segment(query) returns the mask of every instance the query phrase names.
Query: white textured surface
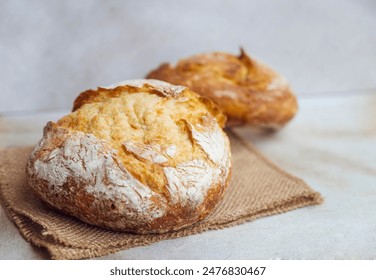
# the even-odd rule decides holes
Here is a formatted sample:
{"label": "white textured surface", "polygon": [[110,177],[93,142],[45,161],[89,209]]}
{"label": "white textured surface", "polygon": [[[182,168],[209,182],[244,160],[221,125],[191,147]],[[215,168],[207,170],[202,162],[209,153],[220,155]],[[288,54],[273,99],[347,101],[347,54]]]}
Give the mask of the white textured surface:
{"label": "white textured surface", "polygon": [[376,5],[374,0],[322,0],[312,1],[290,0],[206,0],[177,1],[173,0],[145,1],[133,0],[123,1],[77,0],[55,1],[42,0],[30,1],[24,0],[12,1],[0,1],[0,112],[41,109],[71,108],[72,101],[81,91],[103,85],[108,85],[121,80],[142,78],[149,71],[165,61],[174,63],[181,58],[202,52],[219,51],[238,53],[239,46],[243,46],[249,53],[277,70],[284,75],[299,94],[376,87]]}
{"label": "white textured surface", "polygon": [[[259,219],[253,222],[222,230],[212,231],[192,236],[156,243],[148,246],[136,248],[103,257],[103,259],[281,259],[376,259],[376,158],[375,154],[376,130],[375,113],[376,91],[358,91],[333,95],[329,97],[300,98],[300,110],[296,118],[286,127],[276,134],[257,133],[248,129],[237,129],[240,134],[254,143],[261,152],[283,169],[303,179],[325,197],[325,203],[319,206],[307,207],[282,214]],[[42,128],[46,121],[58,119],[64,113],[0,118],[0,146],[35,144],[41,136]],[[13,225],[0,208],[0,259],[35,259],[46,258],[45,253],[25,242]]]}
{"label": "white textured surface", "polygon": [[164,163],[168,161],[168,158],[163,154],[167,154],[167,152],[162,150],[161,146],[158,144],[148,145],[137,143],[130,141],[125,141],[123,144],[124,148],[129,152],[140,158],[145,159],[153,163]]}
{"label": "white textured surface", "polygon": [[[121,165],[117,164],[116,155],[116,151],[108,148],[105,141],[101,141],[91,134],[85,134],[81,132],[75,132],[68,136],[62,144],[49,153],[44,153],[43,157],[36,159],[34,153],[31,160],[35,160],[34,166],[28,165],[29,174],[49,182],[48,191],[51,194],[59,194],[69,201],[69,197],[72,197],[72,189],[62,187],[69,178],[76,178],[80,182],[84,182],[87,187],[83,189],[84,193],[92,194],[97,200],[93,203],[102,206],[108,201],[112,202],[117,205],[117,202],[121,202],[115,211],[120,216],[126,216],[131,220],[137,221],[137,219],[149,221],[162,216],[165,214],[165,199],[161,196],[151,190],[132,176],[130,172]],[[45,137],[34,150],[35,154],[42,150],[48,150],[51,141],[52,142],[66,133],[63,128],[50,130]],[[50,199],[51,204],[59,208],[61,207],[60,203],[52,200],[50,195]],[[74,205],[69,207],[69,211],[76,212],[78,207]],[[153,202],[152,196],[161,201],[158,205]],[[46,196],[39,190],[39,191],[45,199]]]}
{"label": "white textured surface", "polygon": [[201,159],[195,159],[188,162],[184,162],[176,166],[176,168],[168,167],[163,168],[168,183],[167,188],[168,188],[172,203],[180,203],[184,206],[188,205],[195,209],[203,202],[207,193],[211,186],[216,185],[220,182],[220,170],[211,166],[205,161]]}
{"label": "white textured surface", "polygon": [[212,162],[219,165],[223,164],[223,169],[227,169],[226,165],[228,161],[228,149],[226,149],[226,141],[222,133],[221,129],[214,118],[210,116],[204,116],[203,119],[203,125],[199,124],[196,127],[189,123],[187,123],[192,135],[192,137],[202,149],[208,156]]}

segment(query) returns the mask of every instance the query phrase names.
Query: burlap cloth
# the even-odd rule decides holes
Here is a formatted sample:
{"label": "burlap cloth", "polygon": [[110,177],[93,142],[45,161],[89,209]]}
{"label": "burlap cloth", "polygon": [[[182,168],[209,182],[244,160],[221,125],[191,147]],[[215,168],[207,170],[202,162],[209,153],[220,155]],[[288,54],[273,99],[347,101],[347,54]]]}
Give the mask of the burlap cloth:
{"label": "burlap cloth", "polygon": [[211,230],[233,226],[265,216],[276,214],[301,207],[322,203],[322,197],[301,180],[288,174],[274,165],[257,151],[254,147],[244,141],[233,133],[229,131],[232,153],[233,169],[231,182],[223,200],[212,214],[204,220],[188,228],[175,232],[163,234],[139,235],[109,231],[92,226],[48,208],[37,199],[28,188],[25,175],[25,165],[32,148],[26,147],[10,148],[0,151],[0,196],[2,204],[9,216],[14,222],[25,239],[37,246],[45,247],[49,253],[52,259],[80,259],[100,256],[137,246],[145,245],[162,240],[176,238]]}

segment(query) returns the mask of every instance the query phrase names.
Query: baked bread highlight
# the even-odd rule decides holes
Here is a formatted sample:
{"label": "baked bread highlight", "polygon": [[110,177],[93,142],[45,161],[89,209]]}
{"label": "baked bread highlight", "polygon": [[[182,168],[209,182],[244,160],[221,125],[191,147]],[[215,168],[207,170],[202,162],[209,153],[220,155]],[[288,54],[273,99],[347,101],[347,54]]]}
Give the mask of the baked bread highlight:
{"label": "baked bread highlight", "polygon": [[138,233],[161,233],[186,227],[206,217],[220,201],[229,183],[231,168],[229,140],[222,129],[226,118],[211,101],[198,95],[185,87],[154,80],[130,80],[106,88],[102,87],[81,93],[75,101],[73,111],[55,123],[49,121],[44,130],[44,136],[33,151],[27,165],[27,172],[30,186],[42,200],[51,206],[91,224],[118,231]]}
{"label": "baked bread highlight", "polygon": [[255,127],[278,128],[287,123],[295,114],[298,108],[296,99],[287,82],[282,76],[263,64],[251,58],[241,48],[241,54],[237,56],[221,52],[217,52],[197,55],[179,61],[175,67],[169,64],[163,64],[158,68],[150,72],[146,78],[163,80],[176,85],[183,85],[198,93],[211,99],[220,107],[228,118],[228,126],[243,125],[247,124]]}

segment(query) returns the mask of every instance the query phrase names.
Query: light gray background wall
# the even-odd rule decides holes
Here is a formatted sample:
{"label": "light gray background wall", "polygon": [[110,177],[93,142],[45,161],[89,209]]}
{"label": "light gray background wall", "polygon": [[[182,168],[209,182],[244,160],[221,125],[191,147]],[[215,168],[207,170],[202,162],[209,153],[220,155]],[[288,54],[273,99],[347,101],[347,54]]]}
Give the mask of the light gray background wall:
{"label": "light gray background wall", "polygon": [[239,46],[243,46],[249,53],[270,65],[286,76],[299,96],[315,94],[328,94],[332,92],[376,87],[376,0],[322,0],[310,1],[288,0],[224,0],[210,1],[196,0],[184,1],[170,0],[148,1],[84,1],[80,0],[60,1],[38,1],[0,0],[0,113],[7,114],[18,111],[69,109],[75,96],[86,89],[109,84],[126,79],[143,77],[148,71],[165,61],[175,62],[180,58],[201,52],[222,51],[237,53]]}

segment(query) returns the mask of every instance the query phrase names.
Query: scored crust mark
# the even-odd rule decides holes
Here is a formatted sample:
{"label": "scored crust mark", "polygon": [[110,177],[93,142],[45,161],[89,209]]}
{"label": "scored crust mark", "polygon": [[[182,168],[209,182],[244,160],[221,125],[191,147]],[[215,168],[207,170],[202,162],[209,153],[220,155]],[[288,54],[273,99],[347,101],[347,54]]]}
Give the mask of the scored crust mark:
{"label": "scored crust mark", "polygon": [[270,68],[262,63],[248,56],[242,48],[240,55],[236,56],[227,53],[217,52],[197,55],[181,60],[174,66],[165,63],[155,70],[151,71],[147,76],[148,78],[159,79],[178,85],[184,85],[196,92],[213,100],[222,110],[228,118],[228,126],[244,124],[259,127],[272,127],[281,126],[287,123],[295,114],[297,110],[297,101],[288,84],[286,79]]}
{"label": "scored crust mark", "polygon": [[124,81],[105,87],[100,87],[96,90],[88,90],[83,92],[75,99],[74,104],[72,111],[76,110],[85,104],[97,102],[100,102],[107,98],[113,98],[117,97],[121,95],[125,92],[131,93],[136,92],[144,92],[151,93],[159,95],[163,97],[176,97],[187,88],[183,86],[176,86],[159,80],[147,79],[139,79],[137,80],[128,80]]}
{"label": "scored crust mark", "polygon": [[165,167],[164,170],[168,183],[169,192],[174,202],[180,199],[185,203],[188,202],[192,205],[199,205],[202,201],[211,186],[223,183],[222,178],[227,178],[230,167],[229,143],[225,140],[219,127],[215,120],[212,116],[206,115],[201,118],[202,123],[199,123],[195,126],[188,122],[186,122],[187,125],[195,144],[199,145],[212,162],[201,160],[195,160],[177,165],[176,168]]}
{"label": "scored crust mark", "polygon": [[168,162],[169,158],[171,158],[175,155],[176,151],[176,146],[172,145],[167,148],[163,149],[160,144],[150,144],[148,145],[140,143],[136,143],[131,141],[125,141],[123,144],[125,149],[129,152],[134,154],[137,157],[157,164],[164,163]]}
{"label": "scored crust mark", "polygon": [[207,109],[216,119],[220,127],[222,128],[225,126],[227,119],[226,115],[223,113],[219,106],[216,105],[211,99],[204,96],[200,96],[200,101],[205,105]]}
{"label": "scored crust mark", "polygon": [[211,161],[216,164],[221,164],[221,163],[226,155],[225,140],[214,118],[207,115],[202,117],[202,124],[198,123],[195,127],[190,122],[187,123],[192,135],[192,137],[196,142],[203,150],[209,157]]}
{"label": "scored crust mark", "polygon": [[[231,171],[231,158],[228,139],[217,120],[221,120],[221,114],[212,103],[185,89],[177,95],[165,96],[151,92],[146,92],[144,87],[139,89],[140,93],[131,88],[120,86],[113,89],[99,89],[95,98],[87,101],[88,106],[82,106],[56,123],[48,123],[44,131],[44,136],[34,150],[28,162],[27,169],[30,185],[47,204],[91,224],[115,230],[142,233],[160,233],[188,226],[209,214],[222,197],[228,185]],[[179,122],[184,123],[184,129],[179,128]],[[103,90],[110,91],[103,95]]]}

